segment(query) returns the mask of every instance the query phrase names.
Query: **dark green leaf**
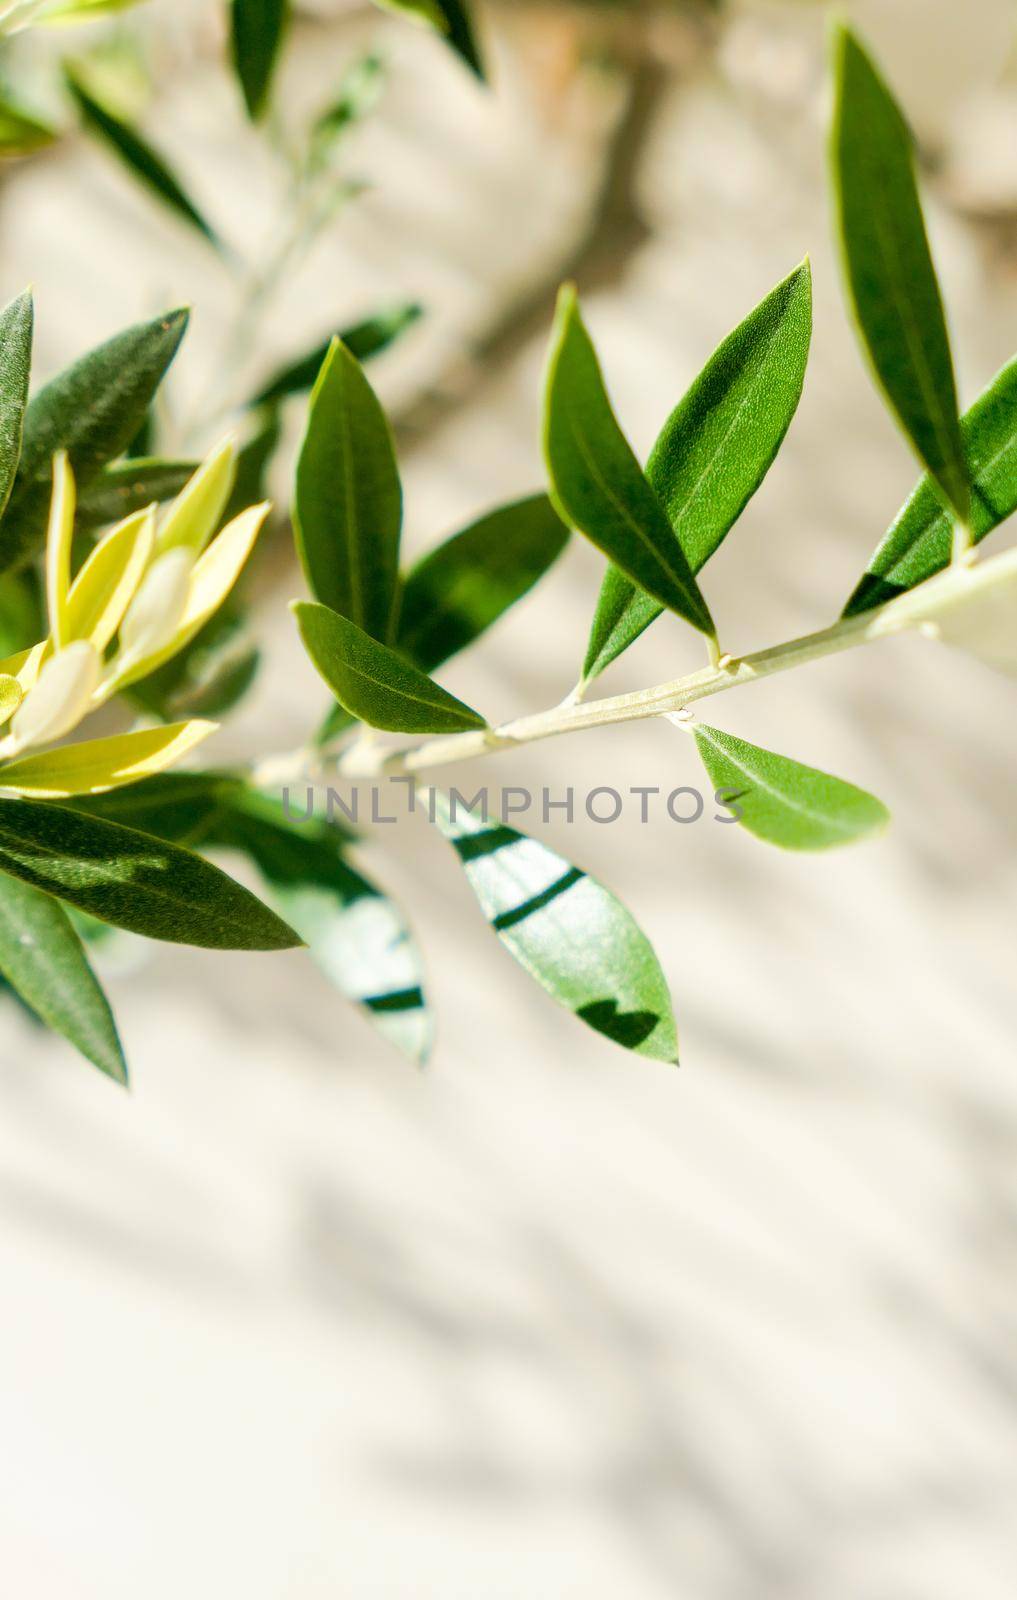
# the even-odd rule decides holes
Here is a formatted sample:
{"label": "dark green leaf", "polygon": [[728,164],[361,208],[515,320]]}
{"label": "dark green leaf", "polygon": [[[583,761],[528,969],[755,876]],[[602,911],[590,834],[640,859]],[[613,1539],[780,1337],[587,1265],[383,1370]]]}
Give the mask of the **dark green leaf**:
{"label": "dark green leaf", "polygon": [[0,870],[72,904],[102,921],[154,939],[215,949],[268,950],[290,948],[300,943],[298,936],[246,889],[196,855],[146,834],[63,806],[12,800],[0,802]]}
{"label": "dark green leaf", "polygon": [[[338,335],[346,349],[362,363],[380,354],[395,342],[423,313],[423,308],[417,303],[402,303],[354,325]],[[330,351],[332,341],[329,337],[309,354],[280,369],[254,398],[252,405],[270,404],[312,388]]]}
{"label": "dark green leaf", "polygon": [[564,288],[560,297],[547,385],[544,444],[553,496],[565,520],[585,534],[633,581],[664,606],[678,613],[707,635],[716,636],[712,619],[683,551],[674,536],[665,509],[645,477],[611,410],[596,355],[580,316],[575,289]]}
{"label": "dark green leaf", "polygon": [[293,607],[307,653],[339,702],[357,718],[378,729],[411,733],[445,733],[486,727],[485,720],[392,649],[376,641],[343,616],[321,605],[298,601]]}
{"label": "dark green leaf", "polygon": [[231,38],[233,62],[250,118],[257,121],[265,112],[289,14],[289,0],[231,0]]}
{"label": "dark green leaf", "polygon": [[331,346],[312,394],[307,428],[297,468],[294,518],[297,547],[313,596],[379,640],[389,639],[398,584],[398,561],[402,519],[402,494],[391,429],[384,413],[356,358],[336,338]]}
{"label": "dark green leaf", "polygon": [[374,0],[383,9],[398,12],[427,24],[440,33],[480,80],[485,81],[485,72],[478,48],[468,9],[462,0]]}
{"label": "dark green leaf", "polygon": [[57,136],[54,130],[8,100],[4,99],[0,101],[0,155],[5,156],[25,155],[51,144]]}
{"label": "dark green leaf", "polygon": [[185,191],[165,161],[137,131],[97,101],[72,69],[65,68],[68,87],[89,129],[99,135],[133,174],[156,196],[218,249],[221,243],[212,228]]}
{"label": "dark green leaf", "polygon": [[[1013,360],[999,373],[962,419],[961,429],[972,488],[969,528],[976,544],[1017,509],[1017,359]],[[948,566],[952,550],[952,518],[929,474],[917,485],[877,549],[844,610],[844,618],[857,615],[893,599]]]}
{"label": "dark green leaf", "polygon": [[265,797],[249,795],[220,816],[207,842],[241,849],[253,860],[269,887],[274,904],[303,938],[323,973],[345,998],[364,1008],[377,1028],[389,1041],[419,1062],[427,1059],[432,1039],[432,1022],[423,987],[423,965],[418,948],[398,908],[381,890],[350,865],[343,853],[346,841],[343,831],[324,822],[298,824],[288,820],[281,806]]}
{"label": "dark green leaf", "polygon": [[471,885],[492,928],[516,960],[556,1000],[593,1028],[626,1048],[657,1060],[677,1062],[677,1036],[669,991],[654,950],[624,906],[601,884],[538,842],[494,821],[486,823],[458,805],[453,820],[448,797],[436,792],[436,818],[439,828],[457,850]]}
{"label": "dark green leaf", "polygon": [[0,314],[0,516],[8,502],[14,482],[21,453],[23,429],[31,366],[33,334],[33,303],[31,293],[27,291],[6,306]]}
{"label": "dark green leaf", "polygon": [[889,813],[879,800],[849,783],[704,725],[695,726],[696,742],[710,779],[745,828],[760,839],[786,849],[802,851],[824,850],[850,843],[882,830],[889,821]]}
{"label": "dark green leaf", "polygon": [[969,487],[960,432],[953,365],[942,302],[926,234],[915,176],[912,136],[891,93],[856,37],[844,26],[835,35],[836,104],[832,140],[832,167],[846,279],[858,326],[877,380],[915,449],[963,524],[969,512]]}
{"label": "dark green leaf", "polygon": [[0,970],[10,985],[49,1028],[63,1036],[91,1062],[121,1084],[127,1083],[127,1069],[110,1006],[89,964],[81,942],[62,906],[47,894],[4,874],[0,874]]}
{"label": "dark green leaf", "polygon": [[45,533],[50,500],[53,456],[60,449],[67,450],[79,489],[83,491],[105,465],[122,454],[139,427],[187,328],[188,311],[177,310],[149,323],[135,325],[88,353],[36,394],[26,410],[21,460],[0,534],[0,572],[22,565],[34,554]]}
{"label": "dark green leaf", "polygon": [[80,529],[93,529],[117,522],[155,502],[163,502],[173,498],[181,491],[201,463],[193,461],[175,461],[141,457],[130,457],[102,470],[80,495],[77,503],[76,526]]}
{"label": "dark green leaf", "polygon": [[[807,261],[779,284],[719,346],[664,426],[649,459],[645,475],[664,506],[693,574],[697,574],[722,542],[769,470],[795,413],[803,387],[812,327],[811,272]],[[623,652],[664,609],[614,567],[605,576],[583,668],[583,681],[590,682]]]}
{"label": "dark green leaf", "polygon": [[118,822],[172,843],[196,847],[202,843],[219,815],[246,786],[239,776],[221,771],[177,772],[159,774],[99,796],[84,796],[69,802],[71,809],[112,822]]}
{"label": "dark green leaf", "polygon": [[396,647],[425,672],[430,672],[475,640],[534,585],[564,549],[569,533],[546,496],[540,495],[492,511],[426,556],[413,568],[405,580]]}

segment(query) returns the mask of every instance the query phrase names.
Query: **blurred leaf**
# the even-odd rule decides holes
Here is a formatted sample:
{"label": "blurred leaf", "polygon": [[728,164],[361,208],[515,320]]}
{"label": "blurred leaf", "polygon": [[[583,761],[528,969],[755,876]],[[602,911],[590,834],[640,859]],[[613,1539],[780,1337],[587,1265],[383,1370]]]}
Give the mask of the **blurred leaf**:
{"label": "blurred leaf", "polygon": [[273,950],[294,947],[301,942],[291,929],[247,890],[197,855],[153,837],[64,806],[20,800],[0,801],[0,870],[68,902],[102,921],[157,940],[218,949]]}
{"label": "blurred leaf", "polygon": [[254,683],[261,665],[261,653],[251,633],[247,610],[232,596],[185,648],[159,669],[131,687],[130,698],[167,723],[183,716],[222,717],[242,700]]}
{"label": "blurred leaf", "polygon": [[24,651],[47,630],[37,573],[31,571],[15,574],[9,573],[0,578],[0,656],[11,656]]}
{"label": "blurred leaf", "polygon": [[337,97],[317,118],[311,131],[311,148],[310,157],[312,165],[320,163],[344,134],[373,110],[379,100],[385,79],[385,67],[381,58],[372,53],[359,60],[344,74]]}
{"label": "blurred leaf", "polygon": [[132,457],[104,469],[79,496],[77,516],[77,528],[91,530],[117,522],[153,504],[173,499],[187,483],[200,464],[193,461],[178,461],[139,457]]}
{"label": "blurred leaf", "polygon": [[22,447],[22,438],[31,367],[33,334],[33,303],[31,293],[27,291],[6,306],[0,314],[0,516],[7,504],[15,478]]}
{"label": "blurred leaf", "polygon": [[338,701],[359,719],[379,729],[411,733],[445,733],[486,727],[485,720],[393,650],[370,637],[350,621],[325,606],[297,601],[293,606],[306,650]]}
{"label": "blurred leaf", "polygon": [[141,780],[183,759],[195,746],[216,731],[216,724],[204,721],[189,722],[154,728],[68,745],[20,759],[0,769],[0,786],[30,799],[62,799],[77,795],[98,794]]}
{"label": "blurred leaf", "polygon": [[389,638],[397,593],[399,548],[402,520],[402,493],[390,424],[357,361],[337,338],[332,344],[312,394],[306,432],[297,468],[294,519],[297,547],[307,580],[314,597],[377,639]]}
{"label": "blurred leaf", "polygon": [[456,820],[452,819],[448,796],[435,792],[436,825],[458,852],[471,886],[489,923],[514,958],[553,998],[597,1031],[624,1047],[656,1060],[677,1062],[678,1045],[672,1005],[665,980],[653,948],[623,905],[602,885],[540,843],[496,822],[485,823],[458,806]]}
{"label": "blurred leaf", "polygon": [[25,155],[52,144],[57,136],[55,130],[38,120],[34,116],[5,99],[0,99],[0,157]]}
{"label": "blurred leaf", "polygon": [[963,524],[969,515],[970,492],[958,418],[954,373],[941,296],[927,239],[915,177],[912,135],[889,90],[856,37],[843,25],[835,34],[836,104],[832,140],[832,168],[846,279],[858,326],[876,377],[908,438]]}
{"label": "blurred leaf", "polygon": [[575,290],[567,286],[560,295],[547,384],[544,443],[552,494],[564,519],[595,543],[635,584],[713,638],[715,627],[684,553],[675,538],[663,506],[646,479],[611,410],[597,358],[579,313]]}
{"label": "blurred leaf", "polygon": [[478,638],[538,581],[564,549],[570,534],[545,495],[538,495],[494,510],[425,556],[405,579],[396,645],[422,671],[430,672]]}
{"label": "blurred leaf", "polygon": [[87,126],[102,138],[127,167],[150,191],[217,248],[221,248],[221,242],[210,225],[192,201],[166,162],[138,132],[95,99],[72,68],[65,64],[65,74],[68,87]]}
{"label": "blurred leaf", "polygon": [[19,707],[24,697],[24,693],[17,678],[8,674],[0,674],[0,725],[5,724]]}
{"label": "blurred leaf", "polygon": [[[649,459],[645,475],[663,505],[693,573],[698,573],[723,541],[770,468],[795,414],[804,382],[812,325],[811,271],[807,261],[780,283],[718,347],[664,426]],[[612,566],[605,576],[583,667],[583,682],[590,682],[612,662],[661,614],[663,607]]]}
{"label": "blurred leaf", "polygon": [[[423,308],[415,303],[404,303],[379,312],[374,316],[350,327],[337,336],[349,352],[362,363],[382,353],[422,316]],[[257,406],[276,403],[292,395],[312,389],[332,346],[332,338],[328,338],[311,352],[277,371],[250,404]]]}
{"label": "blurred leaf", "polygon": [[242,89],[248,113],[252,121],[260,120],[267,108],[272,81],[277,64],[289,15],[289,0],[231,0],[231,42],[234,67]]}
{"label": "blurred leaf", "polygon": [[120,1084],[127,1084],[127,1068],[110,1006],[88,962],[80,940],[62,906],[49,895],[6,875],[0,875],[0,970],[15,992],[49,1028],[66,1038],[87,1059]]}
{"label": "blurred leaf", "polygon": [[481,81],[485,81],[485,72],[467,7],[462,0],[373,0],[379,7],[408,17],[431,27],[445,38],[450,45]]}
{"label": "blurred leaf", "polygon": [[[857,615],[893,599],[945,568],[951,560],[953,519],[928,473],[918,484],[874,554],[866,571],[842,612],[845,618]],[[1017,509],[1017,357],[999,373],[962,419],[961,429],[973,493],[969,526],[976,544]]]}
{"label": "blurred leaf", "polygon": [[281,422],[278,407],[269,405],[253,416],[254,430],[239,449],[237,456],[235,481],[231,496],[223,515],[226,522],[231,521],[250,505],[262,502],[267,498],[268,469],[281,437]]}
{"label": "blurred leaf", "polygon": [[236,797],[234,808],[220,813],[207,842],[241,849],[252,859],[269,886],[273,903],[305,940],[316,963],[345,998],[364,1008],[381,1034],[416,1061],[425,1061],[429,1052],[433,1027],[423,988],[423,965],[419,950],[399,910],[386,894],[349,864],[343,853],[346,841],[341,831],[324,822],[298,824],[287,820],[282,807],[262,796]]}
{"label": "blurred leaf", "polygon": [[52,0],[49,4],[33,17],[33,21],[42,24],[61,24],[87,21],[102,16],[115,14],[132,9],[145,0]]}
{"label": "blurred leaf", "polygon": [[94,548],[72,584],[67,604],[67,636],[69,640],[89,639],[101,654],[114,638],[129,604],[140,584],[154,547],[154,517],[150,510],[135,513],[113,528]]}
{"label": "blurred leaf", "polygon": [[187,326],[188,312],[180,309],[152,322],[131,327],[93,350],[54,379],[32,399],[26,411],[21,459],[8,507],[0,529],[0,573],[24,564],[35,552],[45,529],[49,506],[52,460],[58,449],[66,449],[80,490],[91,483],[106,464],[122,454],[148,411],[151,400],[173,358]]}
{"label": "blurred leaf", "polygon": [[889,822],[889,813],[882,803],[854,785],[704,725],[694,728],[697,745],[710,779],[745,828],[760,839],[789,850],[816,851],[844,845],[881,831]]}

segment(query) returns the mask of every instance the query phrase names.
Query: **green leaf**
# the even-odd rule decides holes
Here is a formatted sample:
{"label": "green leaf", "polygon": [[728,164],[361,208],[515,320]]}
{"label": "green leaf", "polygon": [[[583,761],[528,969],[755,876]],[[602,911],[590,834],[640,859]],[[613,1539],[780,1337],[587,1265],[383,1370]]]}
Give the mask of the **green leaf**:
{"label": "green leaf", "polygon": [[236,477],[232,493],[222,519],[228,523],[241,513],[245,507],[263,501],[268,497],[266,489],[270,464],[281,437],[282,427],[278,406],[269,405],[251,414],[252,430],[237,452]]}
{"label": "green leaf", "polygon": [[128,733],[74,743],[24,757],[0,769],[0,786],[22,796],[37,799],[64,799],[71,796],[102,793],[143,779],[184,758],[197,744],[217,730],[214,723],[196,720],[184,723],[136,730]]}
{"label": "green leaf", "polygon": [[322,605],[295,601],[293,607],[307,653],[337,699],[355,717],[376,728],[407,733],[450,733],[486,727],[485,720],[393,650],[373,639],[346,618]]}
{"label": "green leaf", "polygon": [[87,126],[105,141],[126,167],[158,198],[218,249],[221,243],[213,229],[195,205],[165,161],[139,133],[96,100],[73,69],[65,66],[65,75],[69,90]]}
{"label": "green leaf", "polygon": [[[699,572],[722,542],[762,482],[785,437],[801,396],[809,351],[812,322],[811,273],[808,260],[780,283],[718,347],[664,426],[647,463],[646,476],[666,510],[675,535],[694,574]],[[596,678],[664,609],[616,568],[609,568],[604,580],[583,668],[584,683]]]}
{"label": "green leaf", "polygon": [[16,800],[0,801],[0,870],[70,903],[101,921],[153,939],[214,949],[271,950],[290,948],[302,943],[295,933],[246,889],[196,855],[143,833],[64,806]]}
{"label": "green leaf", "polygon": [[0,99],[0,156],[26,155],[53,143],[57,136],[54,130],[26,111],[5,99]]}
{"label": "green leaf", "polygon": [[14,482],[22,448],[22,438],[31,367],[33,332],[33,303],[31,293],[27,291],[6,306],[0,314],[0,516],[8,502]]}
{"label": "green leaf", "polygon": [[[968,527],[976,544],[1017,509],[1017,357],[998,374],[961,420],[961,429],[973,493]],[[928,473],[917,485],[874,554],[868,568],[844,608],[845,619],[890,601],[948,566],[952,550],[952,518]]]}
{"label": "green leaf", "polygon": [[267,108],[271,86],[289,16],[289,0],[231,0],[231,42],[234,67],[242,89],[248,113],[252,121],[260,120]]}
{"label": "green leaf", "polygon": [[66,448],[80,490],[91,484],[105,465],[123,453],[143,420],[153,397],[178,348],[187,326],[188,311],[179,309],[151,322],[131,327],[85,355],[36,394],[26,410],[21,460],[0,533],[0,573],[22,565],[34,554],[44,534],[49,507],[53,455]]}
{"label": "green leaf", "polygon": [[[408,302],[387,309],[350,327],[337,336],[348,351],[361,363],[379,355],[397,341],[400,336],[422,316],[424,310],[419,304]],[[333,340],[329,337],[308,354],[278,370],[250,403],[255,406],[276,403],[294,394],[305,392],[313,387],[330,352]]]}
{"label": "green leaf", "polygon": [[612,412],[593,345],[582,322],[574,288],[566,287],[560,295],[547,384],[544,441],[552,494],[564,519],[590,539],[634,582],[665,607],[678,613],[707,635],[715,637],[714,623],[681,547],[675,539],[663,505],[645,477]]}
{"label": "green leaf", "polygon": [[915,177],[912,135],[888,88],[853,32],[841,26],[835,34],[834,60],[836,100],[831,146],[833,178],[846,279],[858,326],[875,375],[910,442],[963,524],[968,519],[970,492],[959,424],[955,380],[943,305],[927,239]]}
{"label": "green leaf", "polygon": [[219,771],[165,773],[147,778],[137,784],[96,797],[80,797],[69,803],[73,810],[110,822],[123,824],[168,842],[196,848],[204,842],[223,813],[230,810],[239,796],[247,792],[244,780],[234,773]]}
{"label": "green leaf", "polygon": [[479,52],[469,13],[463,0],[374,0],[380,8],[404,15],[431,27],[445,38],[478,79],[485,81],[485,71]]}
{"label": "green leaf", "polygon": [[537,495],[490,512],[423,558],[405,579],[396,643],[398,649],[423,671],[430,672],[478,638],[538,581],[562,552],[570,535],[546,495]]}
{"label": "green leaf", "polygon": [[485,822],[458,805],[454,820],[448,797],[435,791],[436,824],[456,850],[487,920],[514,958],[557,1001],[598,1032],[636,1053],[667,1062],[677,1062],[677,1036],[669,990],[653,948],[624,906],[605,887],[537,841],[497,822]]}
{"label": "green leaf", "polygon": [[200,466],[200,462],[139,457],[132,457],[103,469],[79,497],[76,527],[88,531],[118,522],[152,504],[168,501],[178,495]]}
{"label": "green leaf", "polygon": [[297,468],[294,518],[297,549],[314,598],[352,621],[375,639],[389,639],[398,584],[398,563],[402,518],[402,493],[391,430],[386,417],[356,358],[336,338],[332,343],[311,397],[307,427]]}
{"label": "green leaf", "polygon": [[50,896],[10,876],[0,874],[0,970],[7,982],[49,1028],[66,1038],[88,1060],[120,1084],[127,1084],[127,1068],[110,1006],[88,962],[81,941],[62,906]]}
{"label": "green leaf", "polygon": [[884,804],[854,785],[704,725],[694,727],[697,745],[710,779],[746,829],[760,839],[789,850],[814,851],[845,845],[883,830],[890,820]]}
{"label": "green leaf", "polygon": [[205,842],[241,849],[252,859],[268,885],[273,903],[304,939],[321,971],[344,997],[364,1009],[383,1036],[413,1059],[423,1063],[429,1053],[434,1029],[423,986],[423,965],[419,950],[398,908],[385,893],[350,865],[343,853],[347,841],[343,831],[323,821],[298,824],[288,820],[281,806],[266,797],[236,795],[231,810],[221,812]]}
{"label": "green leaf", "polygon": [[380,98],[386,75],[385,63],[377,54],[370,53],[355,61],[343,75],[337,96],[316,119],[311,132],[310,165],[315,168],[321,165],[348,130],[366,117],[376,106]]}

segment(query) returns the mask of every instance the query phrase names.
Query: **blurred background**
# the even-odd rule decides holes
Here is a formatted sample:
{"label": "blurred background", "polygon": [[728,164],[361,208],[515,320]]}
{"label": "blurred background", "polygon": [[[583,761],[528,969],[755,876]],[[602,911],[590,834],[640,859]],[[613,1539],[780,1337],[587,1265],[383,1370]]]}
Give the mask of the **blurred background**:
{"label": "blurred background", "polygon": [[[896,823],[882,841],[826,858],[791,858],[711,823],[535,824],[540,836],[616,888],[655,942],[674,992],[684,1054],[679,1073],[626,1055],[549,1004],[492,939],[444,844],[421,822],[380,831],[363,856],[405,907],[424,947],[439,1033],[431,1066],[418,1073],[301,956],[221,956],[119,943],[99,958],[134,1070],[127,1096],[5,1002],[0,1010],[0,1562],[7,1590],[42,1600],[202,1597],[661,1600],[1011,1600],[1017,1584],[1017,1138],[1013,687],[970,660],[906,639],[812,666],[711,705],[717,725],[859,782],[890,804]],[[540,487],[540,375],[557,282],[576,276],[621,419],[641,452],[717,342],[808,250],[815,269],[816,333],[804,400],[778,463],[708,572],[709,603],[738,653],[832,621],[917,473],[865,372],[841,299],[825,188],[825,7],[807,2],[632,6],[488,0],[478,18],[494,89],[485,91],[435,36],[363,4],[299,0],[268,130],[252,130],[224,60],[224,6],[157,0],[111,24],[21,39],[3,69],[62,136],[0,173],[0,294],[36,285],[38,378],[130,321],[186,300],[195,312],[159,424],[166,449],[200,449],[279,365],[381,307],[420,303],[424,313],[370,369],[397,423],[414,554],[497,501]],[[1017,80],[1010,0],[875,0],[850,6],[914,121],[965,406],[1017,348]],[[557,702],[576,679],[603,562],[579,539],[534,596],[442,678],[500,720]],[[299,745],[326,708],[285,606],[302,589],[284,528],[261,559],[250,598],[262,669],[211,752],[222,761]],[[574,786],[701,784],[690,740],[649,722],[549,743],[463,771],[463,782]],[[230,248],[219,257],[74,124],[57,68],[69,51],[145,127]],[[297,129],[369,52],[385,61],[376,103],[347,130],[310,209],[287,154]],[[699,663],[696,639],[665,619],[612,669],[604,693],[654,683]],[[284,509],[304,401],[285,404],[270,482]]]}

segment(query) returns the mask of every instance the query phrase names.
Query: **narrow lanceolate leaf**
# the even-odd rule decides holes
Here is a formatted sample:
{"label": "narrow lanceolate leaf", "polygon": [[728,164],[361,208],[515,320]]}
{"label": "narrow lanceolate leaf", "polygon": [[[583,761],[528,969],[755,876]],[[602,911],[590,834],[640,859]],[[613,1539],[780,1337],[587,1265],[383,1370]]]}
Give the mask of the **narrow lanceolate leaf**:
{"label": "narrow lanceolate leaf", "polygon": [[915,177],[912,135],[891,93],[852,31],[842,26],[835,35],[836,102],[831,149],[839,231],[847,284],[858,326],[877,379],[911,443],[962,523],[968,519],[970,491],[959,423],[954,371],[940,291],[928,243]]}
{"label": "narrow lanceolate leaf", "polygon": [[745,828],[759,838],[782,848],[801,851],[824,850],[851,843],[882,830],[889,822],[889,813],[880,801],[852,784],[709,727],[696,726],[696,743],[712,783]]}
{"label": "narrow lanceolate leaf", "polygon": [[294,513],[297,548],[314,598],[348,618],[376,639],[389,639],[398,584],[398,559],[402,520],[402,493],[391,430],[382,408],[355,358],[336,338],[330,348],[312,394],[307,428],[297,468]]}
{"label": "narrow lanceolate leaf", "polygon": [[33,328],[33,303],[31,293],[27,291],[0,311],[0,515],[7,504],[15,478],[22,448],[22,436],[31,367]]}
{"label": "narrow lanceolate leaf", "polygon": [[265,112],[288,18],[290,0],[231,0],[231,41],[233,62],[250,118],[257,121]]}
{"label": "narrow lanceolate leaf", "polygon": [[70,640],[67,623],[67,602],[70,585],[71,548],[73,539],[76,501],[74,480],[65,451],[59,451],[53,461],[53,488],[46,546],[46,595],[51,634],[56,649],[63,648]]}
{"label": "narrow lanceolate leaf", "polygon": [[[338,335],[343,345],[359,362],[363,363],[381,354],[423,315],[423,309],[418,303],[404,303],[383,311],[347,328]],[[251,405],[274,404],[292,395],[310,390],[314,385],[331,348],[332,337],[319,344],[308,354],[278,370],[252,400]]]}
{"label": "narrow lanceolate leaf", "polygon": [[[647,463],[646,476],[666,510],[675,535],[694,574],[698,573],[723,541],[767,473],[783,441],[801,397],[810,345],[812,321],[811,271],[807,261],[781,282],[719,346],[664,426]],[[591,633],[582,675],[589,682],[621,654],[664,609],[615,567],[606,574]]]}
{"label": "narrow lanceolate leaf", "polygon": [[373,639],[346,618],[321,605],[298,601],[293,607],[307,653],[338,701],[354,716],[375,728],[408,733],[450,733],[486,727],[485,719],[453,696],[395,651]]}
{"label": "narrow lanceolate leaf", "polygon": [[27,757],[0,768],[0,788],[34,799],[60,799],[81,795],[95,795],[143,780],[184,759],[195,747],[217,729],[215,723],[196,720],[73,744]]}
{"label": "narrow lanceolate leaf", "polygon": [[663,505],[643,473],[611,410],[596,355],[580,316],[575,289],[565,287],[560,296],[547,384],[544,443],[553,496],[563,518],[597,545],[625,575],[665,607],[678,613],[707,635],[716,636],[712,619],[684,552],[674,536]]}
{"label": "narrow lanceolate leaf", "polygon": [[52,897],[5,874],[0,874],[0,971],[19,996],[47,1026],[67,1039],[85,1058],[122,1085],[127,1083],[127,1069],[110,1006],[89,964],[80,939],[63,907]]}
{"label": "narrow lanceolate leaf", "polygon": [[154,504],[171,500],[183,489],[199,467],[199,462],[139,457],[131,457],[104,469],[78,497],[77,526],[79,530],[89,531],[115,523]]}
{"label": "narrow lanceolate leaf", "polygon": [[57,138],[56,132],[33,115],[6,99],[0,99],[0,155],[5,157],[25,155],[47,146]]}
{"label": "narrow lanceolate leaf", "polygon": [[[1017,357],[998,374],[961,420],[961,429],[972,489],[969,529],[976,544],[1017,509]],[[874,554],[868,568],[844,608],[844,617],[855,616],[893,599],[939,572],[950,563],[952,547],[952,520],[930,474],[917,485]]]}
{"label": "narrow lanceolate leaf", "polygon": [[101,921],[157,940],[218,949],[275,950],[300,945],[299,937],[252,894],[202,858],[144,833],[63,806],[20,800],[0,801],[0,870],[61,899]]}
{"label": "narrow lanceolate leaf", "polygon": [[139,586],[154,549],[155,527],[153,510],[149,509],[130,516],[112,529],[94,548],[72,584],[66,607],[66,630],[68,640],[88,639],[101,654],[114,638],[129,604]]}
{"label": "narrow lanceolate leaf", "polygon": [[442,35],[480,81],[485,80],[485,71],[478,47],[469,11],[463,0],[374,0],[380,8],[401,14],[430,27]]}
{"label": "narrow lanceolate leaf", "polygon": [[425,672],[430,672],[478,638],[535,585],[564,549],[570,535],[546,495],[538,495],[490,512],[423,558],[408,574],[404,584],[396,642],[398,649]]}
{"label": "narrow lanceolate leaf", "polygon": [[237,798],[250,792],[242,778],[230,772],[207,770],[200,772],[166,772],[97,798],[79,797],[73,801],[73,808],[106,821],[121,823],[169,842],[196,848],[205,841],[219,816],[231,810]]}
{"label": "narrow lanceolate leaf", "polygon": [[211,243],[219,247],[219,241],[213,229],[189,196],[167,163],[137,131],[96,100],[73,69],[67,68],[65,72],[68,87],[88,128],[102,139],[132,173],[148,190]]}
{"label": "narrow lanceolate leaf", "polygon": [[218,528],[234,487],[237,471],[237,453],[234,439],[229,436],[200,465],[163,517],[158,530],[156,552],[160,555],[171,549],[182,547],[200,555]]}
{"label": "narrow lanceolate leaf", "polygon": [[191,575],[187,602],[177,630],[167,644],[140,659],[129,657],[123,664],[118,661],[109,683],[110,691],[118,692],[149,676],[180,652],[196,637],[224,603],[248,560],[270,507],[264,504],[251,507],[232,520],[212,542],[197,562]]}
{"label": "narrow lanceolate leaf", "polygon": [[436,824],[456,850],[487,919],[513,957],[555,1000],[597,1031],[626,1048],[660,1061],[677,1062],[678,1044],[669,990],[653,948],[624,906],[604,886],[538,842],[495,821],[485,822],[457,804],[453,815],[449,797],[435,793]]}
{"label": "narrow lanceolate leaf", "polygon": [[35,552],[42,538],[48,515],[53,455],[66,448],[79,490],[86,488],[106,465],[126,450],[146,415],[154,395],[179,346],[187,325],[188,311],[180,309],[154,321],[130,328],[93,350],[54,379],[33,398],[26,411],[21,459],[8,507],[0,529],[0,573],[24,564]]}
{"label": "narrow lanceolate leaf", "polygon": [[419,949],[399,909],[387,895],[351,865],[343,853],[347,842],[341,830],[323,821],[300,824],[287,820],[281,806],[264,797],[236,795],[231,809],[221,809],[206,842],[241,849],[254,862],[266,882],[272,901],[306,942],[312,956],[334,987],[348,1000],[363,1008],[381,1034],[413,1059],[423,1063],[429,1052],[434,1029],[424,990],[423,965]]}

